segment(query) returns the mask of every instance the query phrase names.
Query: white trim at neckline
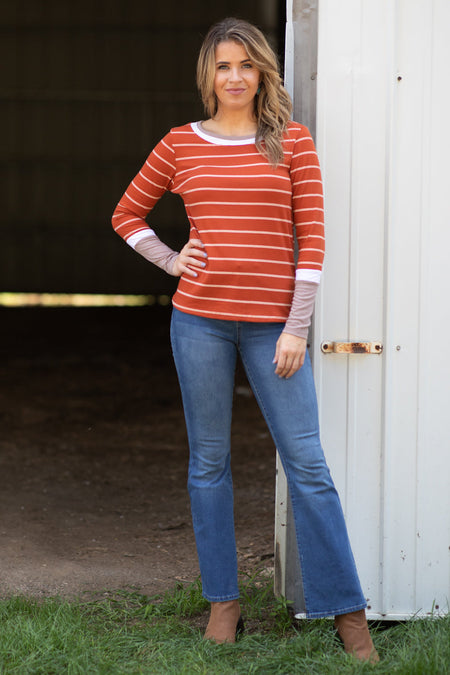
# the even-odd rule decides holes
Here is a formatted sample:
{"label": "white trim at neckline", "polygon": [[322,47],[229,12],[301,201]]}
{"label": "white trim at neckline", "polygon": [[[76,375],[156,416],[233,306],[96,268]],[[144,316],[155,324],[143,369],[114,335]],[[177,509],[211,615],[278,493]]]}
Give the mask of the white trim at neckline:
{"label": "white trim at neckline", "polygon": [[202,129],[199,122],[192,122],[191,127],[196,134],[204,140],[214,144],[221,145],[250,145],[255,143],[255,137],[237,138],[216,136],[208,133]]}

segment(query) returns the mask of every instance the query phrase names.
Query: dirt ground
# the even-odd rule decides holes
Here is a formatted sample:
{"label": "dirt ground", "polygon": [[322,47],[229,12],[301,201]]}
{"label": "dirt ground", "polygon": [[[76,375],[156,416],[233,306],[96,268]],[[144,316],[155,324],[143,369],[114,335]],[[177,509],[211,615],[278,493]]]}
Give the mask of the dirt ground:
{"label": "dirt ground", "polygon": [[[188,582],[199,576],[186,487],[188,449],[181,403],[169,342],[170,308],[153,307],[134,309],[0,309],[1,334],[0,393],[0,594],[55,595],[70,597],[121,589],[135,589],[149,596],[174,586],[177,581]],[[260,566],[273,567],[273,536],[275,469],[274,447],[243,373],[238,369],[232,434],[237,546],[240,570],[249,572]]]}

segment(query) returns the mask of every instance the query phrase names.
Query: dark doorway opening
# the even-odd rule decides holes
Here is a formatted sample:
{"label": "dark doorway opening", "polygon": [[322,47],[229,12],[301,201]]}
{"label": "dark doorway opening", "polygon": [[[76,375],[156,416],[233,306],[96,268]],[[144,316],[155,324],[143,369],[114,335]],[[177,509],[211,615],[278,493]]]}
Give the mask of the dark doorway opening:
{"label": "dark doorway opening", "polygon": [[[134,586],[150,594],[197,577],[198,571],[186,490],[187,446],[182,409],[169,343],[170,307],[156,306],[137,308],[0,308],[2,365],[0,395],[2,504],[1,593],[75,594]],[[250,19],[269,32],[282,58],[285,6],[280,0],[227,2],[217,9],[213,3],[73,2],[54,0],[45,3],[9,4],[1,18],[8,70],[0,101],[0,116],[9,133],[1,166],[6,195],[0,223],[0,292],[172,294],[175,281],[138,258],[111,230],[110,217],[116,202],[154,144],[172,126],[203,116],[194,85],[194,65],[199,44],[209,24],[228,14]],[[241,571],[272,567],[275,450],[241,370],[237,371],[233,450],[238,550]],[[168,195],[155,210],[151,223],[173,247],[185,239],[186,225],[181,203]]]}

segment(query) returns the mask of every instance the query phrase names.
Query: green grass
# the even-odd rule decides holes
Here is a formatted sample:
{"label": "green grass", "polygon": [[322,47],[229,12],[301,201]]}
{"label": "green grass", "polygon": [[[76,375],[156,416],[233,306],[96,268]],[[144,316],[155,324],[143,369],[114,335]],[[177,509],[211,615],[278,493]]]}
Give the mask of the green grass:
{"label": "green grass", "polygon": [[171,592],[156,598],[149,598],[138,593],[122,592],[106,595],[98,600],[66,602],[55,597],[41,601],[20,597],[0,601],[0,674],[35,674],[118,674],[219,675],[223,674],[262,675],[280,674],[325,675],[368,673],[410,675],[450,675],[450,617],[411,621],[389,627],[372,627],[372,635],[381,658],[380,664],[373,666],[361,663],[345,654],[329,620],[292,622],[286,604],[273,596],[270,580],[259,575],[242,581],[242,605],[246,623],[246,634],[235,644],[216,645],[201,638],[207,619],[207,603],[203,600],[198,582],[186,587],[178,586]]}

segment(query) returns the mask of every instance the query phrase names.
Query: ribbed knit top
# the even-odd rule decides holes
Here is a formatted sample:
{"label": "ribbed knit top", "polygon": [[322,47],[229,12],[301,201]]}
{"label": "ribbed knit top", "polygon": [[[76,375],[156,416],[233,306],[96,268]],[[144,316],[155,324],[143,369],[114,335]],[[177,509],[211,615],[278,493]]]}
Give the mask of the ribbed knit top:
{"label": "ribbed knit top", "polygon": [[[194,278],[182,274],[172,304],[181,311],[213,318],[247,321],[285,321],[289,315],[295,278],[319,283],[324,253],[323,203],[321,175],[314,143],[306,127],[291,121],[283,141],[284,161],[274,169],[256,148],[255,139],[231,139],[209,134],[198,122],[172,129],[152,151],[141,170],[130,184],[114,212],[113,227],[132,247],[153,232],[144,220],[166,190],[182,196],[190,226],[190,238],[200,238],[208,255],[206,267]],[[298,243],[297,271],[294,262],[294,235]]]}

